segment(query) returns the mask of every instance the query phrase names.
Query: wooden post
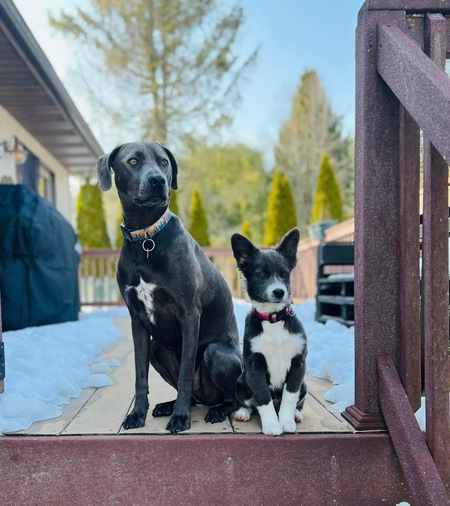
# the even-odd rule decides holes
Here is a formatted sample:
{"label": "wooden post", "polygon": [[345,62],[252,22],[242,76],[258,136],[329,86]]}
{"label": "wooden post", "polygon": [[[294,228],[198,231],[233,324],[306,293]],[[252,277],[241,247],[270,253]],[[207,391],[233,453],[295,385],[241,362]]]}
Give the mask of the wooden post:
{"label": "wooden post", "polygon": [[400,121],[401,105],[377,72],[377,27],[379,23],[386,23],[405,29],[405,11],[363,10],[360,13],[356,36],[356,140],[355,169],[355,405],[348,408],[343,415],[357,430],[381,429],[385,427],[378,401],[377,358],[382,355],[391,356],[398,368],[400,361],[400,268],[401,260],[399,203],[400,199],[399,169]]}
{"label": "wooden post", "polygon": [[[426,438],[428,446],[443,480],[450,488],[450,446],[449,393],[448,389],[449,371],[448,346],[449,331],[448,310],[448,164],[440,155],[428,138],[424,137],[424,186],[423,241],[423,299],[425,356]],[[444,69],[446,58],[447,32],[446,19],[440,14],[427,14],[425,18],[425,51],[432,61]]]}

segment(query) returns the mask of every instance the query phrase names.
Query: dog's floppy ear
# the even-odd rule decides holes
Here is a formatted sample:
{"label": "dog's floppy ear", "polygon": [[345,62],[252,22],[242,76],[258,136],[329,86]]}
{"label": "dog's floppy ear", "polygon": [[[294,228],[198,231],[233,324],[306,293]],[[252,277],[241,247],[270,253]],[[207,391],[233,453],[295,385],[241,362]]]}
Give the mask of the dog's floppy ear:
{"label": "dog's floppy ear", "polygon": [[99,187],[102,191],[106,191],[110,189],[112,185],[111,173],[113,169],[114,161],[122,145],[120,145],[112,150],[109,154],[106,154],[100,157],[97,161],[97,171],[99,183]]}
{"label": "dog's floppy ear", "polygon": [[243,268],[255,253],[259,251],[253,244],[251,241],[241,234],[236,233],[231,236],[231,244],[234,256],[237,262],[238,268]]}
{"label": "dog's floppy ear", "polygon": [[297,262],[297,251],[298,245],[300,238],[300,233],[298,229],[294,228],[285,235],[279,245],[274,249],[283,255],[288,261],[291,271],[295,266]]}
{"label": "dog's floppy ear", "polygon": [[170,161],[172,169],[172,178],[171,185],[172,189],[176,190],[178,189],[177,178],[178,170],[178,166],[174,156],[171,151],[167,148],[162,143],[158,143],[164,150],[166,153]]}

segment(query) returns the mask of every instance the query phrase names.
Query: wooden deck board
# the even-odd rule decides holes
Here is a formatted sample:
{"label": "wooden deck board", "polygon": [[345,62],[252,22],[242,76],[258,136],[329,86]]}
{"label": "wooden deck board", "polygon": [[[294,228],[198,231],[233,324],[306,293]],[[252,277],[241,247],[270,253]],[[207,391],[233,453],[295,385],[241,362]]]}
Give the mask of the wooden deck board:
{"label": "wooden deck board", "polygon": [[[130,320],[126,317],[113,321],[125,337],[106,349],[101,358],[107,362],[111,359],[117,359],[121,365],[113,368],[108,375],[114,383],[108,387],[96,388],[85,388],[79,397],[71,400],[68,404],[62,407],[62,415],[54,419],[35,423],[27,430],[10,434],[12,435],[72,435],[167,435],[166,425],[169,417],[154,418],[151,413],[156,403],[169,401],[175,398],[176,392],[151,367],[149,376],[150,392],[149,397],[150,407],[145,427],[125,431],[121,425],[126,414],[131,410],[134,399],[134,362]],[[339,414],[328,410],[330,404],[322,398],[331,385],[328,381],[312,377],[307,378],[309,392],[306,399],[304,411],[304,421],[297,425],[297,433],[348,433],[353,432]],[[233,420],[227,420],[222,423],[215,424],[205,423],[204,417],[208,408],[204,406],[193,406],[192,411],[191,429],[182,434],[261,434],[261,426],[259,417],[256,413],[249,422],[237,422]]]}

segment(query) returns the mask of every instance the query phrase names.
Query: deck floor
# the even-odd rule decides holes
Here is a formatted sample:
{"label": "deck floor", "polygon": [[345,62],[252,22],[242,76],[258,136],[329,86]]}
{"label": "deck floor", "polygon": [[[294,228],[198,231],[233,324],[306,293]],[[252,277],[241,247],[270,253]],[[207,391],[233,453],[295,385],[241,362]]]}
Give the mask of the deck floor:
{"label": "deck floor", "polygon": [[[134,362],[130,320],[126,318],[113,320],[123,334],[123,338],[107,349],[103,355],[103,360],[116,359],[121,363],[108,374],[114,384],[107,387],[97,388],[90,387],[83,389],[79,397],[71,400],[69,404],[62,407],[62,415],[57,418],[35,423],[27,430],[11,433],[9,435],[48,436],[101,435],[129,435],[138,434],[167,435],[166,426],[168,417],[152,418],[151,412],[155,404],[175,398],[175,390],[162,380],[154,370],[150,367],[150,409],[145,426],[139,429],[125,430],[121,427],[125,414],[131,409],[134,398]],[[331,385],[328,381],[309,376],[307,379],[309,391],[304,408],[304,422],[297,424],[297,433],[352,433],[352,429],[339,414],[328,410],[330,404],[322,398]],[[249,422],[237,422],[230,419],[218,424],[212,424],[204,422],[207,406],[193,406],[192,411],[191,429],[182,434],[259,434],[261,430],[259,416],[255,414]]]}

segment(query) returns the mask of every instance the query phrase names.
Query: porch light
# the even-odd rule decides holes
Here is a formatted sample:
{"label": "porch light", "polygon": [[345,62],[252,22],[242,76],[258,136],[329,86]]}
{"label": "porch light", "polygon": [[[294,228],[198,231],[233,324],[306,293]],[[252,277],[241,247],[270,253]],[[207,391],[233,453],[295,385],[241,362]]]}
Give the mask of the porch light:
{"label": "porch light", "polygon": [[14,154],[16,162],[19,164],[23,164],[26,160],[28,156],[28,152],[26,148],[20,143],[16,137],[13,137],[12,139],[1,141],[0,146],[2,147],[3,153]]}

